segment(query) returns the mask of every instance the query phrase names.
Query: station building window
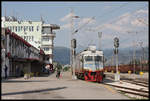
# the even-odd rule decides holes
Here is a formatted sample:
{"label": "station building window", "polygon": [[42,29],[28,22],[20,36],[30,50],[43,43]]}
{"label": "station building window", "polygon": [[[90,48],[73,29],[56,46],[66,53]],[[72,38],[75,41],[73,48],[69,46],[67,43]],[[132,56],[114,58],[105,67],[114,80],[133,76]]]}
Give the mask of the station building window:
{"label": "station building window", "polygon": [[12,31],[12,26],[10,26],[10,30]]}
{"label": "station building window", "polygon": [[13,32],[15,28],[14,29],[14,25],[12,28]]}
{"label": "station building window", "polygon": [[18,33],[20,30],[20,26],[18,26]]}
{"label": "station building window", "polygon": [[29,30],[31,33],[31,26],[29,26]]}
{"label": "station building window", "polygon": [[23,30],[26,31],[25,25]]}
{"label": "station building window", "polygon": [[32,26],[32,31],[34,31],[34,26]]}
{"label": "station building window", "polygon": [[43,29],[42,33],[44,34],[47,33],[45,34],[50,34],[51,32],[51,28],[49,27],[43,27]]}
{"label": "station building window", "polygon": [[45,51],[49,51],[49,48],[48,47],[44,47],[43,50]]}
{"label": "station building window", "polygon": [[30,26],[26,26],[26,31],[28,31],[28,27]]}
{"label": "station building window", "polygon": [[15,26],[15,30],[17,33],[17,26]]}
{"label": "station building window", "polygon": [[49,41],[50,38],[48,37],[44,37],[43,36],[42,41]]}
{"label": "station building window", "polygon": [[23,30],[23,26],[21,26],[21,32]]}
{"label": "station building window", "polygon": [[37,26],[37,31],[39,31],[39,26]]}

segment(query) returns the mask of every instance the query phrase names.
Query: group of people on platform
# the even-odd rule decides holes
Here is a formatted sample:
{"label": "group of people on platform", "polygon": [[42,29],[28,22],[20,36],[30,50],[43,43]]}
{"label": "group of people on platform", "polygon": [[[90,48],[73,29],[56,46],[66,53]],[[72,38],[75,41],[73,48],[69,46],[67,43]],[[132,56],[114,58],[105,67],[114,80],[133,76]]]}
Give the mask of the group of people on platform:
{"label": "group of people on platform", "polygon": [[57,74],[56,72],[56,78],[58,78],[59,79],[61,74],[62,66],[59,64],[58,63],[54,69],[52,64],[48,64],[45,66],[47,73],[48,71],[48,74],[54,73],[56,70]]}

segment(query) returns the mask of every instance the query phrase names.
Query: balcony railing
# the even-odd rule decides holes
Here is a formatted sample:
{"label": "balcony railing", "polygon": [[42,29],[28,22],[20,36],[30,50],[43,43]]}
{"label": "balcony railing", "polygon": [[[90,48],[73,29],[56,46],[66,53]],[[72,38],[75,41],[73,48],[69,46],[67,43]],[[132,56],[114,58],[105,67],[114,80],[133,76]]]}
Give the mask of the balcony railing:
{"label": "balcony railing", "polygon": [[47,34],[48,33],[42,34],[42,37],[55,37],[56,35],[56,33],[54,31],[53,33]]}

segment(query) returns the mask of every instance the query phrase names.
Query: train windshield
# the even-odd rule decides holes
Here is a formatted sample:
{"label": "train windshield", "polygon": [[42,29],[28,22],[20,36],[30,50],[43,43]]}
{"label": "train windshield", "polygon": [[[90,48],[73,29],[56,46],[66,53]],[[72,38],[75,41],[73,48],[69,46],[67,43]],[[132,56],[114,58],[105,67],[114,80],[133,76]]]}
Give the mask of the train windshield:
{"label": "train windshield", "polygon": [[97,62],[102,61],[102,56],[95,56],[94,58],[94,62],[95,61]]}
{"label": "train windshield", "polygon": [[93,61],[93,60],[92,56],[85,56],[85,61]]}

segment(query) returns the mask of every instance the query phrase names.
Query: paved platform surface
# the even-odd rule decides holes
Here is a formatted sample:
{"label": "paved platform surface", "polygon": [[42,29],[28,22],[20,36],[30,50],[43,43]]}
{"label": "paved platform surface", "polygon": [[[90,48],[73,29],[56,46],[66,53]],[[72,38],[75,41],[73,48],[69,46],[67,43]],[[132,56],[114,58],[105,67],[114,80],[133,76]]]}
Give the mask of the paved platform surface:
{"label": "paved platform surface", "polygon": [[[2,90],[1,98],[4,99],[129,99],[129,98],[119,93],[113,88],[107,85],[89,82],[81,80],[72,80],[71,77],[70,72],[63,72],[62,77],[59,79],[58,79],[54,76],[56,75],[55,73],[49,76],[37,77],[33,77],[27,80],[24,80],[24,78],[18,78],[10,79],[2,81],[1,85],[2,89],[1,92]],[[107,82],[107,80],[104,81]]]}

